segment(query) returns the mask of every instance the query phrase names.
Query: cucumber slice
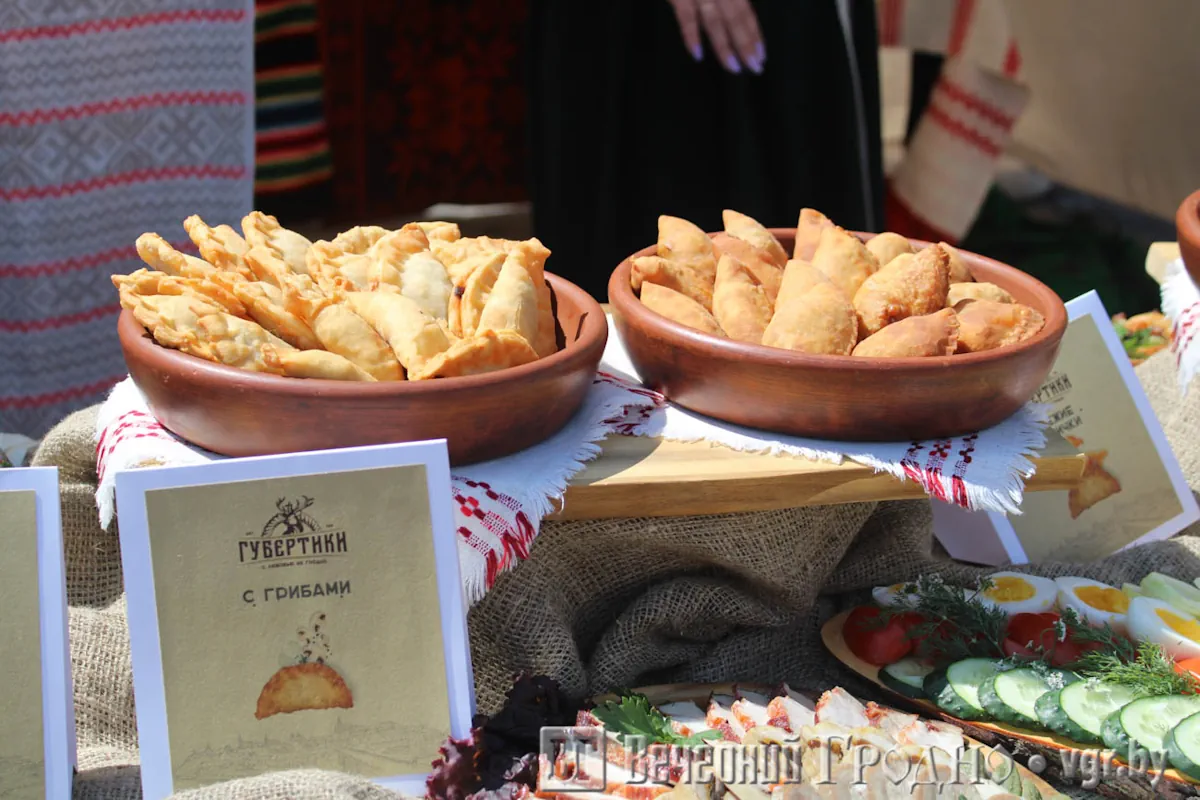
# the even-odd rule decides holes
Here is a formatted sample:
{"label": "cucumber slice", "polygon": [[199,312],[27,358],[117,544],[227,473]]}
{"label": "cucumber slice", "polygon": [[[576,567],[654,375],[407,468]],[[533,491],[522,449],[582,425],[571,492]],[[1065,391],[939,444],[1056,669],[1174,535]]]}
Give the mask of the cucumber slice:
{"label": "cucumber slice", "polygon": [[1200,781],[1200,712],[1184,719],[1169,732],[1164,740],[1164,746],[1171,766],[1188,776]]}
{"label": "cucumber slice", "polygon": [[1039,721],[1048,729],[1074,741],[1087,744],[1099,744],[1103,742],[1102,733],[1106,718],[1138,697],[1133,691],[1122,685],[1093,681],[1079,681],[1069,684],[1060,690],[1049,692],[1038,699],[1035,706]]}
{"label": "cucumber slice", "polygon": [[1045,674],[1027,667],[994,674],[981,685],[979,691],[980,704],[989,715],[998,721],[1021,726],[1037,728],[1041,727],[1035,708],[1036,700],[1051,690],[1051,685]]}
{"label": "cucumber slice", "polygon": [[879,679],[886,687],[906,697],[917,699],[923,699],[925,695],[923,688],[925,678],[934,670],[933,666],[915,658],[906,658],[882,668],[879,673]]}
{"label": "cucumber slice", "polygon": [[1174,695],[1172,696],[1142,698],[1131,702],[1113,713],[1106,719],[1102,731],[1103,740],[1107,747],[1120,752],[1128,752],[1131,744],[1153,752],[1163,752],[1165,735],[1186,718],[1200,712],[1200,695]]}
{"label": "cucumber slice", "polygon": [[995,674],[998,662],[992,659],[972,658],[953,663],[945,670],[936,671],[927,676],[924,686],[925,694],[947,713],[960,718],[970,720],[987,719],[987,714],[979,699],[979,688],[989,678]]}

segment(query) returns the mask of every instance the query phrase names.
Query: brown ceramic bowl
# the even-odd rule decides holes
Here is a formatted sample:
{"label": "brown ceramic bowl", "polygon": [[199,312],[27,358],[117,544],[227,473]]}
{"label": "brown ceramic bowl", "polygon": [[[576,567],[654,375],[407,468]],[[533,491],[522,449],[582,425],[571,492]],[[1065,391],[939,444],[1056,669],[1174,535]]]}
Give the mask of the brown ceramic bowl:
{"label": "brown ceramic bowl", "polygon": [[[645,308],[630,287],[631,258],[654,253],[651,246],[623,261],[610,277],[609,296],[616,327],[635,367],[647,385],[660,391],[681,407],[737,425],[800,436],[847,441],[897,441],[953,437],[987,428],[1011,416],[1035,394],[1053,366],[1067,322],[1066,306],[1050,288],[1019,270],[979,255],[959,250],[977,280],[995,283],[1045,316],[1045,326],[1037,335],[1016,345],[987,352],[942,357],[881,359],[847,356],[813,355],[716,338],[671,321]],[[794,229],[772,230],[789,254],[794,244]],[[915,246],[924,247],[929,243],[912,240]]]}
{"label": "brown ceramic bowl", "polygon": [[562,350],[530,364],[483,375],[422,381],[365,383],[291,378],[256,373],[213,363],[158,345],[128,311],[122,312],[117,329],[131,377],[146,397],[153,415],[168,429],[193,444],[228,456],[251,456],[442,438],[447,439],[451,463],[458,466],[512,454],[542,441],[560,430],[575,415],[591,385],[606,343],[607,327],[602,309],[590,295],[562,278],[546,273],[554,298]]}
{"label": "brown ceramic bowl", "polygon": [[1182,202],[1177,211],[1176,216],[1177,239],[1184,265],[1194,281],[1200,284],[1200,190],[1190,195]]}

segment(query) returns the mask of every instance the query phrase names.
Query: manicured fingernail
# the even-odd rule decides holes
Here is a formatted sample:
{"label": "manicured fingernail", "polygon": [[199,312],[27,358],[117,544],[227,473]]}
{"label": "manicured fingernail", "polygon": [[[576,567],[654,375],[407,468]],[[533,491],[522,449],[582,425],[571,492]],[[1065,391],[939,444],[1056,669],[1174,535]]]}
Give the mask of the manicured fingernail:
{"label": "manicured fingernail", "polygon": [[701,61],[703,57],[703,51],[701,45],[697,43],[691,46],[690,51],[692,56],[695,61]]}
{"label": "manicured fingernail", "polygon": [[760,42],[756,45],[755,56],[757,60],[760,64],[765,61],[766,57],[765,48],[762,42]]}
{"label": "manicured fingernail", "polygon": [[726,58],[725,64],[728,70],[733,73],[737,74],[741,72],[741,65],[735,56],[731,55]]}
{"label": "manicured fingernail", "polygon": [[750,69],[750,70],[756,74],[762,74],[762,64],[761,59],[757,56],[753,56],[747,59],[747,65]]}

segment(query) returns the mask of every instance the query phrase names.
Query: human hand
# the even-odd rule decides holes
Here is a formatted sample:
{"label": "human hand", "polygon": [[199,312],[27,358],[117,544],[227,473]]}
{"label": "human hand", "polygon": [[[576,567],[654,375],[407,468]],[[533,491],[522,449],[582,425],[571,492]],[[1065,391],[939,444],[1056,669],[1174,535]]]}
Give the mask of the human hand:
{"label": "human hand", "polygon": [[668,0],[675,12],[685,46],[697,61],[703,58],[701,27],[720,62],[727,71],[736,74],[741,72],[743,64],[756,74],[761,73],[766,56],[765,48],[755,11],[748,0]]}

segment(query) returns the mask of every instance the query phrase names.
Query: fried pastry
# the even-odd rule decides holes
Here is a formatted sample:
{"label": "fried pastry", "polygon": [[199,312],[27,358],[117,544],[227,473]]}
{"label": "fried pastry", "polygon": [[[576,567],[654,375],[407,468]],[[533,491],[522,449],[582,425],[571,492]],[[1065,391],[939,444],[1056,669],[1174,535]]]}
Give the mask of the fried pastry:
{"label": "fried pastry", "polygon": [[280,350],[269,344],[262,346],[262,356],[264,363],[284,376],[298,378],[310,378],[334,380],[374,382],[375,378],[347,359],[334,353],[321,350]]}
{"label": "fried pastry", "polygon": [[386,341],[411,378],[420,370],[429,359],[450,348],[452,341],[436,320],[423,312],[415,302],[400,294],[376,292],[348,292],[346,298],[354,312],[367,321]]}
{"label": "fried pastry", "polygon": [[1014,303],[1001,303],[989,300],[975,299],[964,299],[954,306],[960,325],[960,332],[957,345],[958,353],[980,352],[1018,343],[1036,335],[1044,327],[1044,317],[1032,307]]}
{"label": "fried pastry", "polygon": [[723,255],[718,263],[717,275],[713,298],[713,315],[728,338],[760,345],[765,330],[772,316],[772,304],[764,287],[743,263],[729,255]]}
{"label": "fried pastry", "polygon": [[858,290],[870,275],[879,270],[879,264],[875,257],[858,238],[838,226],[830,226],[822,229],[819,243],[811,259],[811,264],[820,271],[852,301]]}
{"label": "fried pastry", "polygon": [[185,219],[183,225],[188,235],[196,246],[205,260],[217,268],[237,273],[248,278],[252,276],[243,258],[250,245],[229,225],[208,226],[198,215],[192,215]]}
{"label": "fried pastry", "polygon": [[243,303],[252,319],[268,331],[300,350],[322,350],[322,343],[304,320],[287,310],[285,306],[282,291],[272,284],[246,281],[234,285],[235,296]]}
{"label": "fried pastry", "polygon": [[1120,492],[1122,487],[1118,479],[1104,468],[1103,463],[1108,454],[1106,450],[1086,452],[1086,463],[1080,483],[1068,491],[1068,509],[1072,519],[1076,519],[1084,512],[1103,500]]}
{"label": "fried pastry", "polygon": [[722,338],[727,337],[711,313],[693,299],[672,289],[655,283],[645,282],[640,289],[640,300],[650,310],[672,321],[690,328]]}
{"label": "fried pastry", "polygon": [[292,275],[284,286],[284,308],[307,323],[324,349],[346,358],[380,381],[403,380],[404,370],[393,351],[372,325],[356,313],[346,304],[322,292],[308,275]]}
{"label": "fried pastry", "polygon": [[896,233],[884,232],[873,237],[866,243],[866,247],[876,258],[879,265],[886,266],[897,256],[914,252],[912,245],[907,238]]}
{"label": "fried pastry", "polygon": [[256,245],[248,250],[243,257],[244,262],[253,276],[249,281],[265,283],[277,287],[282,287],[290,274],[307,274],[307,272],[296,273],[274,250],[267,247]]}
{"label": "fried pastry", "polygon": [[929,315],[908,317],[892,324],[859,342],[851,354],[855,356],[883,358],[892,357],[924,357],[954,355],[958,339],[960,325],[953,309],[944,308]]}
{"label": "fried pastry", "polygon": [[702,229],[687,220],[667,215],[661,215],[658,219],[658,236],[656,250],[658,256],[674,263],[692,268],[710,284],[715,282],[718,255],[714,248],[712,240]]}
{"label": "fried pastry", "polygon": [[963,300],[970,299],[981,299],[1001,303],[1014,303],[1015,300],[1010,293],[995,284],[987,282],[968,282],[964,283],[951,283],[947,296],[947,307],[953,307]]}
{"label": "fried pastry", "polygon": [[163,346],[175,348],[192,355],[211,360],[206,343],[196,337],[200,317],[220,312],[220,308],[214,304],[187,295],[138,295],[129,284],[118,287],[122,307],[130,311],[138,322],[145,327],[156,341]]}
{"label": "fried pastry", "polygon": [[414,380],[457,377],[481,374],[522,365],[537,360],[538,356],[526,339],[512,330],[488,330],[482,330],[474,337],[455,342],[450,348],[432,357],[409,376]]}
{"label": "fried pastry", "polygon": [[820,212],[809,208],[803,208],[799,215],[793,255],[794,259],[802,260],[811,262],[820,243],[823,231],[827,228],[835,227],[833,222]]}
{"label": "fried pastry", "polygon": [[538,310],[536,292],[531,278],[516,253],[510,253],[505,259],[475,326],[475,335],[488,331],[514,331],[527,342],[536,336],[538,328]]}
{"label": "fried pastry", "polygon": [[631,269],[631,288],[635,291],[639,291],[645,282],[655,283],[672,289],[693,299],[710,312],[712,308],[712,285],[695,270],[678,262],[673,262],[659,256],[646,256],[633,259]]}
{"label": "fried pastry", "polygon": [[763,253],[765,260],[781,270],[788,260],[787,253],[773,234],[756,220],[749,216],[726,208],[722,213],[725,232],[731,236],[746,242]]}
{"label": "fried pastry", "polygon": [[421,309],[434,318],[446,321],[453,288],[449,275],[443,264],[426,249],[412,249],[425,240],[420,228],[415,231],[419,238],[402,229],[380,239],[372,249],[374,260],[374,271],[368,285],[369,290],[392,289],[416,302]]}
{"label": "fried pastry", "polygon": [[340,254],[366,255],[371,247],[390,232],[387,229],[379,226],[356,226],[338,234],[330,243],[333,250]]}
{"label": "fried pastry", "polygon": [[911,316],[925,316],[945,307],[948,288],[949,257],[944,249],[936,245],[925,249],[915,255],[903,254],[865,280],[853,298],[853,305],[859,320],[859,339],[865,339],[888,325]]}
{"label": "fried pastry", "polygon": [[309,248],[306,255],[308,272],[325,292],[332,292],[337,290],[358,291],[365,291],[369,289],[372,276],[374,261],[365,251],[361,253],[347,252],[332,242],[318,241]]}
{"label": "fried pastry", "polygon": [[[800,295],[789,295],[785,302],[778,304],[772,317],[763,334],[762,344],[769,346],[813,354],[850,355],[857,341],[858,323],[853,307],[838,288],[822,276]],[[809,267],[819,277],[819,272]]]}
{"label": "fried pastry", "polygon": [[776,301],[782,280],[783,270],[772,263],[764,251],[742,240],[720,232],[712,240],[719,257],[727,255],[732,257],[743,265],[763,288],[772,306]]}
{"label": "fried pastry", "polygon": [[456,289],[452,298],[448,322],[448,326],[453,334],[461,338],[470,338],[474,333],[480,316],[502,268],[508,257],[504,252],[494,252],[487,256],[481,256],[478,261],[478,265],[465,280],[460,291]]}
{"label": "fried pastry", "polygon": [[373,242],[363,253],[375,259],[382,259],[397,266],[410,256],[430,249],[430,241],[422,228],[416,223],[408,223],[400,228],[386,233]]}
{"label": "fried pastry", "polygon": [[119,291],[124,286],[128,286],[133,293],[143,295],[174,295],[189,296],[206,301],[218,306],[220,310],[245,318],[247,314],[247,310],[234,293],[207,278],[197,277],[182,277],[168,274],[164,272],[141,269],[127,275],[114,275],[110,278]]}
{"label": "fried pastry", "polygon": [[776,300],[776,309],[797,299],[815,285],[829,282],[828,278],[808,262],[796,259],[788,261],[783,273],[779,291]]}
{"label": "fried pastry", "polygon": [[447,242],[454,242],[461,238],[461,232],[459,226],[455,223],[440,221],[424,221],[416,223],[430,240],[439,240]]}
{"label": "fried pastry", "polygon": [[333,669],[324,663],[313,661],[281,668],[267,681],[260,693],[255,710],[255,718],[261,720],[280,713],[291,713],[304,710],[318,710],[353,707],[353,697],[342,677]]}
{"label": "fried pastry", "polygon": [[144,233],[135,241],[135,247],[141,260],[154,270],[178,277],[206,279],[219,285],[228,290],[233,282],[244,277],[237,273],[220,270],[206,261],[178,251],[158,235],[153,233]]}
{"label": "fried pastry", "polygon": [[263,357],[263,346],[268,344],[285,351],[292,349],[290,345],[278,339],[257,323],[219,312],[199,317],[195,333],[199,341],[204,342],[203,346],[209,353],[209,359],[228,366],[252,371],[279,374],[278,369],[267,363]]}
{"label": "fried pastry", "polygon": [[941,242],[937,244],[945,249],[949,256],[950,262],[950,283],[964,283],[973,282],[974,278],[958,250],[945,242]]}
{"label": "fried pastry", "polygon": [[249,246],[266,248],[285,263],[291,271],[300,274],[307,274],[307,251],[313,243],[297,232],[282,227],[276,218],[258,211],[253,211],[244,217],[241,224],[245,239]]}

